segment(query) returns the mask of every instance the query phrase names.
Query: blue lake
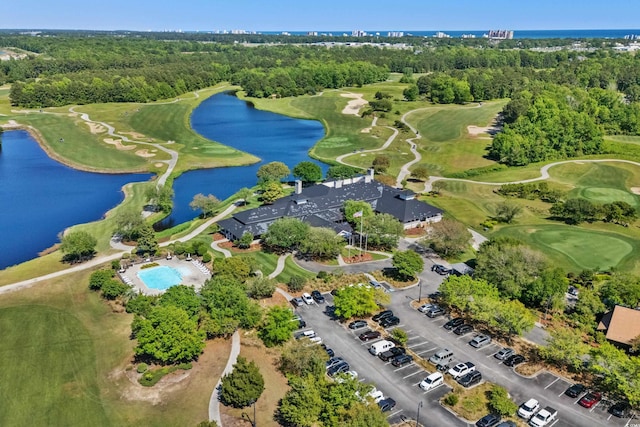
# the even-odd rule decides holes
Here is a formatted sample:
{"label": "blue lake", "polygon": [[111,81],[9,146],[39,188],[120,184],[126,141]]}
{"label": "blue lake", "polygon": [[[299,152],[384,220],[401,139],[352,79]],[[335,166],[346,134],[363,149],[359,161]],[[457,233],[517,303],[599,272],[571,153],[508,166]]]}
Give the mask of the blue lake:
{"label": "blue lake", "polygon": [[1,134],[2,141],[0,155],[0,269],[37,257],[38,253],[58,242],[58,234],[70,226],[100,219],[107,211],[120,203],[124,197],[121,189],[126,183],[144,181],[150,179],[151,174],[102,174],[79,171],[63,165],[49,158],[32,137],[26,131],[7,131]]}
{"label": "blue lake", "polygon": [[[120,175],[89,173],[72,169],[50,159],[33,138],[26,131],[7,131],[2,134],[2,150],[0,154],[0,269],[35,258],[42,251],[58,242],[58,234],[70,226],[100,219],[107,211],[121,202],[124,196],[120,189],[125,183],[149,180],[150,174],[124,174]],[[224,200],[242,187],[252,187],[257,183],[256,172],[261,165],[273,161],[282,161],[291,168],[303,160],[315,161],[325,173],[328,166],[308,158],[308,150],[325,135],[321,122],[297,119],[259,110],[230,94],[224,93],[215,95],[204,101],[193,111],[191,124],[195,131],[208,138],[253,154],[262,160],[251,166],[189,171],[174,181],[175,198],[173,213],[162,223],[165,227],[191,220],[199,214],[188,206],[196,193],[211,194]]]}
{"label": "blue lake", "polygon": [[296,119],[273,113],[256,109],[250,104],[228,93],[219,93],[202,102],[193,112],[191,118],[191,127],[197,132],[207,138],[252,154],[260,158],[261,162],[249,166],[198,170],[186,172],[174,181],[174,208],[170,216],[161,223],[164,228],[191,220],[199,214],[188,207],[194,195],[201,193],[206,195],[211,193],[221,200],[228,198],[242,187],[253,187],[257,183],[256,173],[260,166],[273,161],[281,161],[291,169],[301,161],[312,161],[320,166],[325,173],[328,166],[310,158],[307,153],[324,135],[324,127],[317,121]]}

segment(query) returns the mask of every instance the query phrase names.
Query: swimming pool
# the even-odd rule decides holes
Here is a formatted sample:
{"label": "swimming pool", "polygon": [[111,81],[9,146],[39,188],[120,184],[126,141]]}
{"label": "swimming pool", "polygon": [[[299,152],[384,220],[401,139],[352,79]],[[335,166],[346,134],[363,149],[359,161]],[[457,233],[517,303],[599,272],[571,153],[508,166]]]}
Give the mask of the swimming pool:
{"label": "swimming pool", "polygon": [[148,288],[158,290],[165,290],[172,286],[174,286],[182,283],[182,276],[178,270],[174,268],[166,266],[159,266],[141,270],[136,274]]}

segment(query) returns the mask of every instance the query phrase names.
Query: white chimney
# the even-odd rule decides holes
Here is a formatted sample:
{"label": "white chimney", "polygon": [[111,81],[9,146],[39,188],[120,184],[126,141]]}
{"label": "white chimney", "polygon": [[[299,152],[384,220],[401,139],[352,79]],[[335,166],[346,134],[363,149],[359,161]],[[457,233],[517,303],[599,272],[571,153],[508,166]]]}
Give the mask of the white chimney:
{"label": "white chimney", "polygon": [[373,181],[374,175],[374,170],[375,169],[371,168],[367,170],[367,174],[365,176],[365,183],[369,183]]}
{"label": "white chimney", "polygon": [[335,181],[335,188],[341,188],[343,184],[343,180],[340,179]]}
{"label": "white chimney", "polygon": [[295,180],[295,194],[301,194],[302,190],[302,181],[300,180]]}

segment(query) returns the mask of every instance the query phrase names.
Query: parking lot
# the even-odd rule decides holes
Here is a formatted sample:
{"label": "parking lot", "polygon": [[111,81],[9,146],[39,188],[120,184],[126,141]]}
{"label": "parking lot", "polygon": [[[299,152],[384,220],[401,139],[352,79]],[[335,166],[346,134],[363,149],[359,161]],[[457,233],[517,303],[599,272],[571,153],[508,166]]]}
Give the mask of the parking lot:
{"label": "parking lot", "polygon": [[[586,427],[598,425],[621,426],[634,425],[632,420],[613,417],[607,411],[611,402],[602,401],[589,410],[576,404],[580,398],[572,399],[563,394],[571,383],[548,372],[541,373],[532,378],[522,377],[493,356],[503,347],[494,342],[477,349],[467,344],[478,332],[472,332],[460,337],[442,327],[449,318],[442,316],[431,319],[410,306],[410,301],[418,297],[418,290],[414,289],[392,292],[392,301],[389,307],[401,320],[399,327],[407,332],[409,338],[406,346],[413,354],[426,360],[442,347],[453,351],[455,360],[450,364],[471,361],[483,375],[483,381],[490,381],[506,387],[514,401],[519,404],[531,398],[537,399],[543,407],[548,405],[558,409],[558,418],[549,425],[559,427],[569,426]],[[325,304],[304,305],[295,310],[307,321],[307,329],[312,329],[322,338],[324,343],[335,351],[336,356],[343,357],[358,374],[358,380],[375,385],[386,396],[395,399],[398,405],[387,414],[391,423],[407,419],[415,420],[420,402],[424,405],[421,410],[420,423],[426,426],[446,426],[468,425],[440,406],[438,400],[450,390],[446,384],[426,392],[417,386],[429,373],[413,362],[399,368],[368,353],[368,349],[376,340],[361,342],[357,336],[368,328],[350,330],[347,325],[331,319],[324,311],[326,307],[332,305],[333,299],[327,294]],[[369,321],[370,327],[376,323]]]}

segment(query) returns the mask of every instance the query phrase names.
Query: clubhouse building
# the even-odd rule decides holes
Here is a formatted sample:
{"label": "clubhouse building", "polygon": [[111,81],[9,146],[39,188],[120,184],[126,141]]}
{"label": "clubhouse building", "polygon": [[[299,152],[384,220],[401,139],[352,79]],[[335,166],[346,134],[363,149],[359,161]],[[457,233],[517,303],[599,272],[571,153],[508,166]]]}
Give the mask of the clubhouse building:
{"label": "clubhouse building", "polygon": [[237,213],[232,217],[219,222],[220,230],[229,240],[237,240],[245,233],[250,233],[257,238],[266,232],[270,224],[278,219],[286,217],[297,218],[314,227],[324,227],[333,229],[338,235],[349,236],[353,230],[344,217],[343,206],[345,201],[350,200],[365,201],[371,205],[374,212],[390,214],[403,224],[406,229],[418,227],[427,223],[441,221],[443,212],[439,209],[416,199],[413,192],[394,188],[373,180],[373,172],[371,168],[366,175],[340,180],[323,182],[303,189],[301,181],[296,181],[295,193],[277,200],[272,204]]}

